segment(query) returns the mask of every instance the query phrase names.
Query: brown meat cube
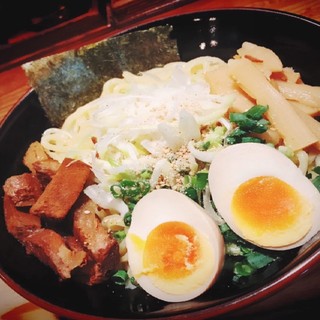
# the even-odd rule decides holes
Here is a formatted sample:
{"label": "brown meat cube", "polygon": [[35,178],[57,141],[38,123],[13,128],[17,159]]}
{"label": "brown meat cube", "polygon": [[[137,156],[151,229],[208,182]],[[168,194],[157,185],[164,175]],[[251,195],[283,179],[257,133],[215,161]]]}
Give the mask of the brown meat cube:
{"label": "brown meat cube", "polygon": [[75,237],[79,239],[80,243],[84,246],[94,260],[98,262],[102,262],[105,258],[111,248],[118,245],[117,241],[113,238],[101,224],[100,220],[94,212],[94,206],[93,201],[89,200],[81,206],[74,214],[74,219],[73,232]]}
{"label": "brown meat cube", "polygon": [[4,191],[12,200],[15,205],[20,207],[25,206],[32,206],[40,196],[43,191],[42,186],[38,179],[34,175],[30,173],[24,173],[24,174],[12,176],[7,179],[6,180],[3,187]]}
{"label": "brown meat cube", "polygon": [[65,236],[64,239],[67,246],[70,250],[75,251],[80,251],[85,249],[83,247],[77,238],[73,236]]}
{"label": "brown meat cube", "polygon": [[15,206],[11,198],[6,194],[4,196],[4,213],[5,221],[8,232],[14,236],[14,237],[20,241],[24,241],[22,240],[29,235],[34,231],[41,228],[41,222],[39,217],[26,213],[19,211]]}
{"label": "brown meat cube", "polygon": [[50,229],[39,229],[24,239],[24,243],[26,250],[28,254],[32,254],[38,258],[42,262],[50,267],[58,274],[61,279],[66,279],[71,278],[71,272],[76,268],[80,266],[85,262],[86,254],[83,250],[77,250],[73,251],[68,248],[62,236],[54,231]]}
{"label": "brown meat cube", "polygon": [[49,159],[49,156],[48,156],[40,142],[36,141],[32,143],[31,143],[29,147],[24,156],[23,161],[24,165],[33,173],[35,173],[35,171],[33,167],[33,163],[35,162],[44,160]]}
{"label": "brown meat cube", "polygon": [[44,216],[48,218],[61,220],[65,218],[71,208],[81,193],[90,174],[90,167],[86,164],[80,161],[66,158],[60,166],[57,172],[53,177],[36,203],[31,207],[30,212],[36,215]]}
{"label": "brown meat cube", "polygon": [[[101,264],[94,261],[88,254],[86,261],[81,267],[75,269],[72,276],[76,281],[90,285],[100,283],[106,279],[106,272],[101,268]],[[83,247],[80,242],[76,237],[72,236],[65,237],[67,246],[72,250],[83,250]]]}
{"label": "brown meat cube", "polygon": [[45,186],[50,182],[52,178],[57,172],[61,164],[57,161],[52,159],[47,159],[45,160],[37,161],[32,164],[32,166],[37,177],[42,184],[44,186]]}
{"label": "brown meat cube", "polygon": [[90,258],[87,264],[77,271],[78,278],[82,281],[90,285],[102,282],[108,278],[111,272],[116,270],[119,266],[120,260],[119,246],[117,241],[105,230],[101,224],[99,219],[94,212],[94,204],[89,200],[76,211],[74,215],[74,236],[79,239],[80,242],[85,249],[89,254]]}
{"label": "brown meat cube", "polygon": [[104,265],[95,261],[89,259],[86,264],[82,267],[76,269],[73,273],[73,278],[78,282],[83,283],[90,286],[98,284],[103,282],[107,280],[110,276],[113,269],[109,269]]}

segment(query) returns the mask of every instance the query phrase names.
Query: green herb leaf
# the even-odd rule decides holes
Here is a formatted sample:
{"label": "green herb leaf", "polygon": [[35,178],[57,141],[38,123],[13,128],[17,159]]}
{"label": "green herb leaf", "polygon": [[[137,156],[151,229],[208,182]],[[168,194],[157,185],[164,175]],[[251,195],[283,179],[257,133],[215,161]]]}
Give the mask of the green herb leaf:
{"label": "green herb leaf", "polygon": [[315,177],[312,181],[312,182],[314,185],[318,190],[319,192],[320,190],[320,176]]}
{"label": "green herb leaf", "polygon": [[197,190],[201,190],[205,189],[206,186],[208,182],[208,172],[198,172],[192,179],[192,187]]}
{"label": "green herb leaf", "polygon": [[199,200],[198,199],[198,194],[196,189],[192,187],[189,187],[185,189],[184,193],[190,198],[195,201]]}
{"label": "green herb leaf", "polygon": [[320,173],[320,166],[315,166],[317,167],[314,167],[312,171],[313,171],[317,174],[319,175]]}
{"label": "green herb leaf", "polygon": [[261,253],[255,252],[250,252],[246,257],[249,264],[254,268],[258,269],[262,268],[266,266],[273,261],[274,261],[274,259]]}

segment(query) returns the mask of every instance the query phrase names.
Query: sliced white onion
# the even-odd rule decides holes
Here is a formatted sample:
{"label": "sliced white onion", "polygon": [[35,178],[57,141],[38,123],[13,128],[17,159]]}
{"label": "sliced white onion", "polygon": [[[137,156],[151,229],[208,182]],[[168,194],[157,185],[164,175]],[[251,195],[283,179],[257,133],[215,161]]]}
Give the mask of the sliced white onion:
{"label": "sliced white onion", "polygon": [[208,151],[201,151],[194,146],[194,141],[190,141],[187,145],[187,147],[190,153],[197,159],[203,162],[210,163],[212,162],[215,156],[220,149],[221,148]]}
{"label": "sliced white onion", "polygon": [[91,185],[85,188],[84,191],[85,194],[100,207],[106,209],[115,210],[113,211],[119,212],[122,217],[129,211],[127,206],[122,199],[115,199],[110,192],[105,191],[100,185],[96,184],[95,185]]}
{"label": "sliced white onion", "polygon": [[308,153],[303,150],[299,150],[297,153],[297,157],[299,162],[299,168],[305,176],[305,173],[306,175],[308,169],[309,161]]}
{"label": "sliced white onion", "polygon": [[165,159],[161,159],[156,163],[152,174],[150,180],[150,184],[153,189],[157,184],[160,177],[161,176],[165,177],[170,182],[168,183],[173,184],[174,175],[174,171],[170,163]]}
{"label": "sliced white onion", "polygon": [[320,166],[320,155],[317,155],[315,158],[315,164],[316,166]]}
{"label": "sliced white onion", "polygon": [[223,225],[221,224],[225,223],[224,219],[219,215],[217,213],[213,208],[211,203],[210,196],[210,191],[209,186],[207,186],[204,193],[203,194],[203,205],[206,212],[218,225]]}
{"label": "sliced white onion", "polygon": [[197,140],[201,137],[200,127],[191,113],[183,109],[182,109],[179,114],[179,129],[182,137],[185,143],[188,142],[193,139]]}
{"label": "sliced white onion", "polygon": [[168,124],[163,122],[158,125],[158,129],[167,143],[169,148],[170,148],[175,151],[176,150],[178,150],[183,144],[183,140],[177,129],[172,126]]}

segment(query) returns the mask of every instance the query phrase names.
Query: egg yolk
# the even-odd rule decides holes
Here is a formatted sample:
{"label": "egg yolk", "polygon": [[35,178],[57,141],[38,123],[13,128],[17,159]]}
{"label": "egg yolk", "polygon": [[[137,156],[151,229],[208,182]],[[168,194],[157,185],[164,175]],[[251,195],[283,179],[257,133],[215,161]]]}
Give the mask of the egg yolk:
{"label": "egg yolk", "polygon": [[190,225],[186,223],[178,221],[171,221],[160,224],[151,230],[145,241],[142,258],[143,270],[135,275],[137,281],[144,281],[144,287],[147,292],[152,287],[159,292],[175,296],[176,297],[195,293],[199,294],[211,286],[216,268],[216,259],[213,248],[214,246],[208,238]]}
{"label": "egg yolk", "polygon": [[[279,241],[279,245],[294,242],[298,240],[307,233],[310,227],[310,209],[308,209],[299,193],[291,186],[285,182],[275,177],[269,176],[260,176],[251,179],[241,184],[236,190],[233,197],[231,206],[234,218],[238,225],[248,229],[244,232],[247,232],[249,237],[258,237],[263,234],[271,235],[270,239],[262,239],[268,244],[278,245],[277,241]],[[272,234],[280,237],[272,239]],[[300,231],[296,227],[300,224]]]}
{"label": "egg yolk", "polygon": [[159,225],[151,231],[147,238],[145,245],[143,256],[143,263],[144,269],[152,273],[156,276],[166,280],[183,278],[192,273],[199,258],[200,252],[200,245],[195,230],[187,224],[182,222],[172,221],[170,222],[166,222]]}

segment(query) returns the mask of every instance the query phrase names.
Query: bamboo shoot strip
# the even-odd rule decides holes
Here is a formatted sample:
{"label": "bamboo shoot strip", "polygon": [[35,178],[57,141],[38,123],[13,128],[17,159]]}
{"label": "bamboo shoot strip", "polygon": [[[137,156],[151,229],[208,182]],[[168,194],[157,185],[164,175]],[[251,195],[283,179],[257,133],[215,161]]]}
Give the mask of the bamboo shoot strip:
{"label": "bamboo shoot strip", "polygon": [[280,92],[275,89],[263,74],[249,60],[243,59],[230,59],[228,63],[231,74],[240,87],[249,95],[256,100],[257,104],[268,105],[269,109],[267,113],[267,116],[272,125],[276,128],[284,140],[286,145],[292,148],[294,151],[306,148],[307,147],[318,142],[319,140],[315,134],[310,129],[303,119],[299,116],[290,104]]}

